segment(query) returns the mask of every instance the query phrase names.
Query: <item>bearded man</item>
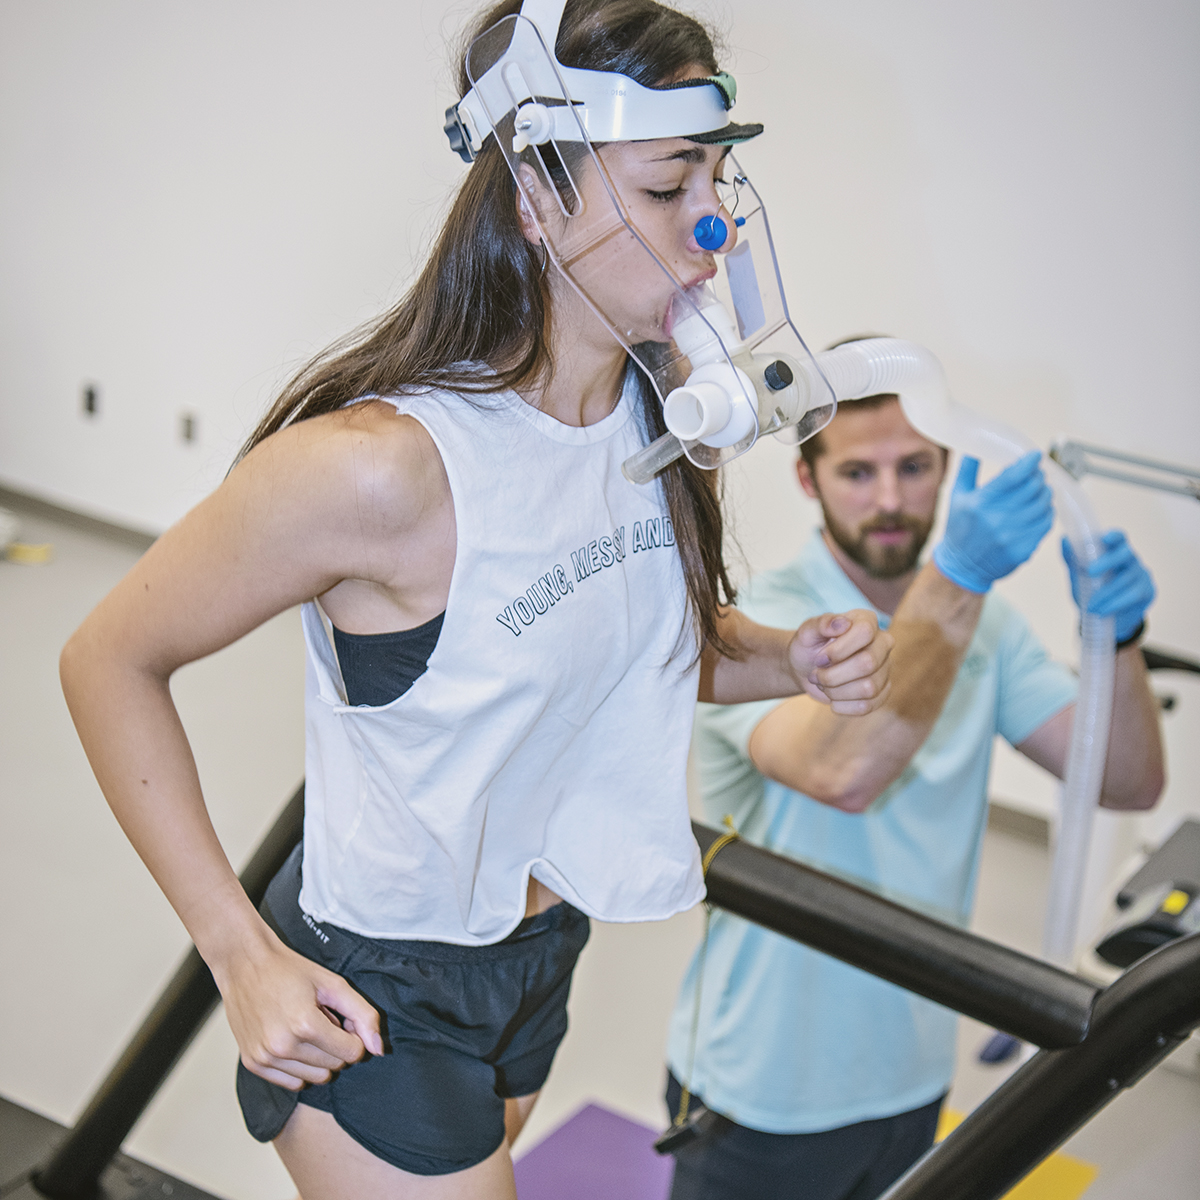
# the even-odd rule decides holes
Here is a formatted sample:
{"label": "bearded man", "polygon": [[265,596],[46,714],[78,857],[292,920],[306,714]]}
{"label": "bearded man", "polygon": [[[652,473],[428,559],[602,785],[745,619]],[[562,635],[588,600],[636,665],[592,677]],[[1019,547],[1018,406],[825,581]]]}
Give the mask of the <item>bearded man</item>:
{"label": "bearded man", "polygon": [[[829,426],[801,447],[798,482],[821,506],[825,520],[791,564],[752,579],[739,605],[754,620],[788,628],[817,613],[872,606],[894,635],[890,694],[884,707],[864,717],[842,718],[808,697],[724,707],[699,705],[695,745],[707,820],[715,826],[729,813],[743,837],[956,923],[969,919],[987,812],[986,790],[993,737],[999,734],[1037,764],[1061,777],[1065,769],[1077,684],[1072,672],[1050,660],[1021,615],[988,589],[1029,557],[1052,523],[1051,498],[1034,452],[978,488],[976,460],[964,459],[951,495],[946,534],[924,567],[919,558],[933,525],[948,453],[913,430],[894,395],[844,403]],[[673,1119],[681,1106],[681,1085],[719,1118],[679,1153],[671,1200],[873,1200],[929,1148],[954,1069],[955,1013],[721,910],[715,910],[705,953],[695,955],[681,987],[668,1042],[668,1106]],[[1091,573],[1099,582],[1088,608],[1115,616],[1116,693],[1102,804],[1140,810],[1154,804],[1164,781],[1158,717],[1137,643],[1154,586],[1122,535],[1113,531]],[[1073,582],[1078,569],[1064,547]]]}

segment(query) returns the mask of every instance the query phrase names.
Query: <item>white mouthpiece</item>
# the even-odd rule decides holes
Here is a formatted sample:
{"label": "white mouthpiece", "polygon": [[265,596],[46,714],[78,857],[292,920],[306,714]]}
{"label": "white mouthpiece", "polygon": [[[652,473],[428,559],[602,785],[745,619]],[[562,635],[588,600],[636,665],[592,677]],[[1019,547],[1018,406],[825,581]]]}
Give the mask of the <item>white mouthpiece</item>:
{"label": "white mouthpiece", "polygon": [[705,438],[726,428],[732,415],[732,407],[725,389],[716,384],[701,381],[693,385],[679,387],[669,394],[664,404],[664,419],[668,429],[682,440],[693,441]]}
{"label": "white mouthpiece", "polygon": [[673,390],[666,398],[664,404],[664,420],[669,431],[682,441],[701,441],[712,449],[730,446],[757,432],[757,416],[750,399],[755,394],[750,378],[741,370],[724,361],[700,367],[690,375],[686,384]]}

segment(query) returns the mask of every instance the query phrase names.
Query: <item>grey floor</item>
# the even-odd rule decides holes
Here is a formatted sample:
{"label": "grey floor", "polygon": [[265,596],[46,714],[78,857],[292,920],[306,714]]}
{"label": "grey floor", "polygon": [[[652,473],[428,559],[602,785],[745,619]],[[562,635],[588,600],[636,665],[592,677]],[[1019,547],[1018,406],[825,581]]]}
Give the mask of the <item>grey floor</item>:
{"label": "grey floor", "polygon": [[[23,516],[23,540],[53,542],[55,558],[45,566],[20,566],[0,560],[0,906],[6,915],[0,937],[0,1095],[70,1124],[188,945],[182,930],[107,811],[77,743],[57,685],[56,654],[71,630],[138,557],[138,546],[35,514]],[[584,1102],[592,1100],[656,1126],[664,1119],[660,1098],[663,1031],[677,981],[700,926],[694,911],[668,922],[637,926],[597,926],[578,972],[571,1002],[572,1027],[521,1145],[530,1146]],[[234,863],[242,863],[302,774],[302,669],[298,620],[287,613],[235,646],[179,673],[172,687],[191,735],[215,822]],[[219,1016],[205,1027],[126,1145],[127,1152],[230,1200],[284,1200],[295,1192],[270,1149],[254,1143],[242,1128],[231,1089],[236,1047]],[[1196,1200],[1200,1195],[1200,1083],[1161,1067],[1082,1130],[1065,1149],[1101,1169],[1088,1200]],[[976,923],[982,933],[1026,950],[1037,948],[1047,866],[1045,847],[1016,836],[988,833]],[[973,1056],[986,1031],[964,1019],[951,1106],[968,1111],[999,1082],[1008,1069],[980,1067]]]}

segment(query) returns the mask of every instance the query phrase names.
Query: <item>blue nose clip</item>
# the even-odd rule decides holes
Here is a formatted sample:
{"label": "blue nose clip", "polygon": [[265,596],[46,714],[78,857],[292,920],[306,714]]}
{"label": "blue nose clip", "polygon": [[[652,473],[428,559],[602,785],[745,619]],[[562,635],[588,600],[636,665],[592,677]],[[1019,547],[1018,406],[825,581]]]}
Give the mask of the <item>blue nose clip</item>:
{"label": "blue nose clip", "polygon": [[[694,230],[694,237],[701,249],[708,251],[717,251],[724,244],[728,236],[728,227],[725,221],[717,215],[702,217],[697,223]],[[737,217],[733,220],[736,227],[740,227],[745,223],[745,218]]]}

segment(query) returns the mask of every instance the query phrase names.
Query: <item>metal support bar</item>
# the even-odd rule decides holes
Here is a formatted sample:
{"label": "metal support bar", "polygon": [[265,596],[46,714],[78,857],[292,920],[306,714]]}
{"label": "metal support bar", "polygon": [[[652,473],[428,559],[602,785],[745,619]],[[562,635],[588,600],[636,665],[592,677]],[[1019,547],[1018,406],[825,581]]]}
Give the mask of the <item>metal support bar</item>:
{"label": "metal support bar", "polygon": [[[46,1166],[34,1174],[34,1184],[38,1191],[54,1200],[77,1200],[90,1195],[127,1135],[218,1002],[220,995],[207,967],[193,947],[75,1125]],[[259,906],[268,885],[302,835],[304,788],[301,784],[238,878],[254,906]]]}
{"label": "metal support bar", "polygon": [[[1072,440],[1061,439],[1051,448],[1050,456],[1078,481],[1088,474],[1103,477],[1152,489],[1190,496],[1200,500],[1200,470],[1134,455]],[[1139,474],[1098,465],[1092,460],[1097,458],[1111,462],[1125,463],[1155,475]]]}
{"label": "metal support bar", "polygon": [[[875,894],[743,841],[734,841],[718,852],[706,875],[709,902],[1036,1045],[1053,1048],[1076,1045],[1087,1035],[1092,1005],[1099,990],[1085,980],[1049,964],[895,904]],[[720,833],[693,821],[693,830],[703,854]]]}
{"label": "metal support bar", "polygon": [[998,1200],[1039,1162],[1060,1146],[1124,1088],[1134,1085],[1200,1024],[1200,933],[1165,945],[1134,965],[1098,997],[1086,1041],[1069,1049],[1039,1052],[990,1095],[967,1119],[886,1193],[882,1200]]}

